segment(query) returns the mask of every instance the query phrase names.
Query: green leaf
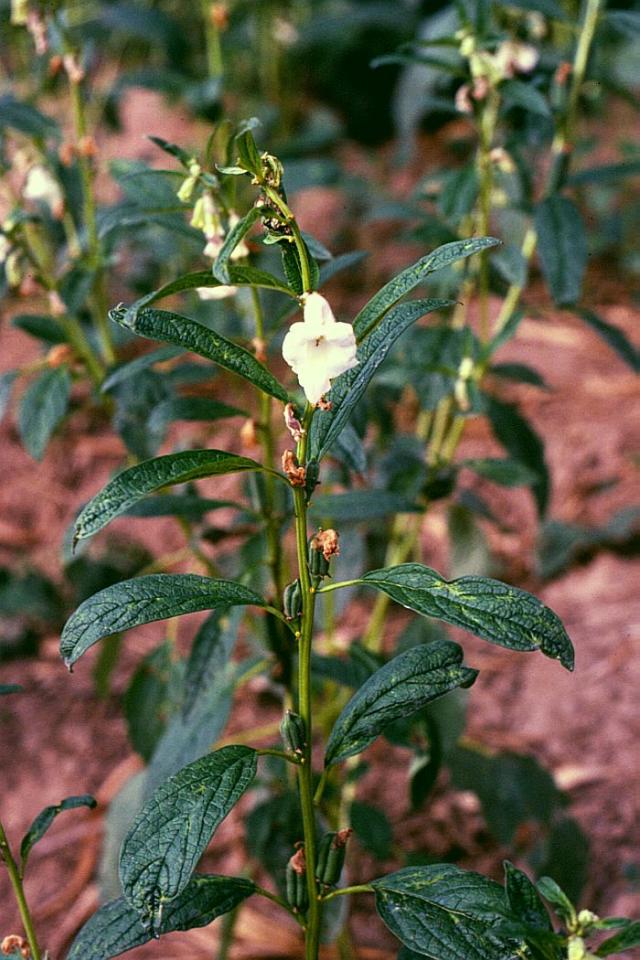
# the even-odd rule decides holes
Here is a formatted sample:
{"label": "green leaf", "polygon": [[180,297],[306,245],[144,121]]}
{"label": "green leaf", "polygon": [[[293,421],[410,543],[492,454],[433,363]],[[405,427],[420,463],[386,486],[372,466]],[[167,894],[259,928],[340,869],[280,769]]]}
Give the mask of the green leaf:
{"label": "green leaf", "polygon": [[333,728],[327,746],[325,758],[326,767],[362,751],[393,721],[411,714],[438,697],[459,686],[471,686],[478,672],[462,665],[463,651],[457,644],[445,640],[415,647],[394,658],[374,673],[358,690],[341,712]]}
{"label": "green leaf", "polygon": [[351,523],[381,519],[397,514],[422,512],[424,508],[400,494],[380,489],[352,490],[339,494],[325,494],[314,497],[312,511],[312,520],[328,518],[336,522]]}
{"label": "green leaf", "polygon": [[567,181],[569,186],[588,184],[593,182],[598,183],[607,183],[614,182],[626,176],[634,176],[640,174],[640,160],[634,160],[630,161],[610,164],[579,170],[570,175]]}
{"label": "green leaf", "polygon": [[500,90],[503,96],[504,105],[506,109],[517,107],[548,119],[552,117],[550,106],[541,92],[531,84],[516,80],[508,80],[501,84]]}
{"label": "green leaf", "polygon": [[262,163],[258,149],[251,131],[247,130],[235,138],[235,146],[238,156],[238,164],[258,178],[262,178]]}
{"label": "green leaf", "polygon": [[555,194],[540,202],[535,211],[535,225],[538,237],[538,250],[542,268],[547,284],[555,303],[562,306],[576,303],[580,298],[583,278],[586,267],[588,252],[585,228],[579,211],[573,202],[565,197]]}
{"label": "green leaf", "polygon": [[596,949],[595,952],[598,956],[605,957],[614,954],[621,953],[633,948],[640,946],[640,921],[631,921],[628,925],[618,933],[602,942]]}
{"label": "green leaf", "polygon": [[35,818],[22,840],[20,849],[21,863],[21,874],[23,874],[30,853],[33,847],[45,834],[57,816],[63,811],[83,807],[95,808],[97,802],[91,795],[80,795],[66,798],[58,804],[49,806],[42,810]]}
{"label": "green leaf", "polygon": [[[214,276],[211,271],[199,271],[184,275],[135,301],[130,307],[126,309],[125,326],[129,322],[128,317],[134,319],[139,310],[152,304],[163,298],[188,290],[196,289],[200,287],[214,287],[222,285]],[[248,266],[233,265],[229,268],[231,281],[234,286],[255,286],[275,290],[298,300],[295,292],[280,280],[267,272]],[[113,312],[115,322],[121,322],[119,316],[122,311],[122,307],[117,307]]]}
{"label": "green leaf", "polygon": [[191,319],[169,311],[130,308],[127,312],[110,311],[111,318],[139,336],[173,343],[214,362],[249,381],[262,391],[284,402],[288,399],[286,390],[275,378],[250,352],[207,327]]}
{"label": "green leaf", "polygon": [[523,417],[515,406],[500,400],[493,396],[485,395],[486,408],[493,432],[513,460],[522,464],[536,475],[537,479],[531,486],[540,517],[544,515],[548,504],[550,487],[549,475],[545,459],[543,442],[527,420]]}
{"label": "green leaf", "polygon": [[148,138],[150,140],[163,151],[179,160],[187,169],[193,158],[192,155],[188,153],[181,147],[162,138],[157,136],[149,135]]}
{"label": "green leaf", "polygon": [[0,684],[0,696],[9,695],[15,693],[22,692],[24,688],[20,685],[16,684]]}
{"label": "green leaf", "polygon": [[591,310],[579,309],[575,311],[621,358],[634,372],[640,372],[640,351],[630,341],[624,332],[614,325],[607,322]]}
{"label": "green leaf", "polygon": [[67,337],[60,323],[52,317],[46,315],[28,314],[22,314],[13,317],[11,322],[13,326],[33,337],[49,344],[57,344],[67,342]]}
{"label": "green leaf", "polygon": [[634,10],[611,10],[605,12],[604,16],[607,24],[617,32],[633,39],[637,38],[640,33],[640,11]]}
{"label": "green leaf", "polygon": [[190,494],[180,495],[160,494],[139,502],[127,509],[126,515],[141,518],[151,518],[163,516],[182,516],[194,521],[201,520],[210,511],[229,507],[238,510],[246,510],[243,506],[233,501],[204,498]]}
{"label": "green leaf", "polygon": [[547,385],[543,377],[534,369],[526,364],[514,363],[501,363],[492,365],[490,369],[490,373],[495,376],[521,383],[530,384],[541,388],[546,389]]}
{"label": "green leaf", "polygon": [[169,346],[157,349],[118,366],[110,372],[101,385],[101,392],[106,393],[123,381],[153,366],[158,363],[162,363],[181,355],[184,351],[173,346]]}
{"label": "green leaf", "polygon": [[538,892],[550,903],[555,907],[557,912],[563,919],[571,921],[575,919],[576,913],[575,908],[563,890],[551,877],[542,876],[536,885]]}
{"label": "green leaf", "polygon": [[527,875],[508,861],[504,861],[506,898],[508,905],[515,917],[532,927],[551,932],[553,928],[547,911],[534,885]]}
{"label": "green leaf", "polygon": [[[255,892],[255,885],[250,879],[210,875],[195,875],[177,898],[166,904],[158,933],[163,934],[206,926],[218,917],[230,911]],[[137,913],[123,897],[103,906],[90,918],[77,935],[67,956],[67,960],[107,960],[150,941],[153,935],[149,929],[143,925]]]}
{"label": "green leaf", "polygon": [[28,136],[38,139],[42,139],[54,136],[59,137],[59,127],[55,120],[41,112],[32,105],[17,99],[9,93],[0,98],[0,129],[10,127]]}
{"label": "green leaf", "polygon": [[408,867],[372,882],[378,914],[391,932],[409,949],[435,960],[509,960],[516,954],[509,946],[492,935],[492,926],[507,916],[503,888],[497,883],[472,871],[465,871],[448,864],[439,864],[430,866]]}
{"label": "green leaf", "polygon": [[523,464],[515,460],[490,458],[473,458],[462,461],[459,465],[469,468],[480,476],[490,480],[500,485],[509,487],[533,485],[537,479],[537,474]]}
{"label": "green leaf", "polygon": [[532,651],[538,649],[547,656],[560,661],[567,669],[572,670],[574,665],[574,654],[571,642],[558,616],[532,594],[490,578],[468,576],[449,582],[433,570],[416,562],[367,572],[360,582],[373,586],[404,606],[424,615],[433,617],[463,628],[490,642],[518,651]]}
{"label": "green leaf", "polygon": [[172,705],[169,693],[170,679],[173,665],[170,645],[165,641],[147,655],[136,669],[122,699],[122,703],[129,740],[133,748],[142,758],[148,764],[165,727]]}
{"label": "green leaf", "polygon": [[168,485],[180,484],[200,478],[250,470],[261,470],[260,464],[248,458],[216,450],[196,450],[174,453],[144,461],[131,467],[114,477],[83,509],[76,520],[75,540],[85,539],[93,535],[145,496]]}
{"label": "green leaf", "polygon": [[247,412],[208,397],[192,396],[180,396],[169,398],[157,405],[149,419],[150,430],[155,431],[162,429],[170,422],[179,420],[192,421],[214,421],[220,419],[242,416],[247,417]]}
{"label": "green leaf", "polygon": [[371,379],[395,342],[401,334],[420,318],[431,312],[451,305],[451,300],[429,299],[404,303],[389,311],[380,325],[365,337],[357,350],[358,366],[340,375],[332,384],[329,395],[332,405],[331,410],[317,412],[312,422],[310,441],[310,457],[319,460],[327,452],[348,421],[354,409],[361,399]]}
{"label": "green leaf", "polygon": [[160,930],[165,906],[185,889],[198,862],[215,831],[254,779],[257,766],[257,752],[249,747],[235,745],[222,748],[188,765],[158,788],[138,816],[124,842],[120,862],[120,873],[124,895],[129,904],[137,910],[144,925],[150,925],[153,933]]}
{"label": "green leaf", "polygon": [[10,370],[0,375],[0,422],[7,411],[11,397],[12,386],[18,375],[18,370]]}
{"label": "green leaf", "polygon": [[251,589],[233,581],[218,580],[191,574],[151,574],[118,583],[106,588],[84,601],[67,622],[61,635],[60,650],[67,667],[71,667],[90,647],[104,637],[140,625],[189,613],[234,605],[265,605],[263,598]]}
{"label": "green leaf", "polygon": [[213,265],[213,275],[221,284],[231,284],[230,259],[233,252],[243,238],[260,218],[262,213],[261,209],[253,206],[246,215],[228,233],[218,256]]}
{"label": "green leaf", "polygon": [[30,455],[37,460],[41,460],[51,437],[55,429],[67,412],[71,389],[71,379],[66,367],[45,370],[30,384],[21,399],[18,416],[18,427],[23,444]]}
{"label": "green leaf", "polygon": [[353,326],[358,339],[363,339],[372,327],[377,324],[387,311],[404,296],[425,280],[428,275],[444,267],[481,251],[497,245],[500,241],[491,237],[481,237],[449,243],[439,247],[403,271],[390,281],[364,306],[355,319]]}
{"label": "green leaf", "polygon": [[379,860],[387,860],[392,856],[393,833],[391,825],[385,813],[376,807],[355,800],[350,806],[350,823],[355,835],[363,848],[371,853]]}

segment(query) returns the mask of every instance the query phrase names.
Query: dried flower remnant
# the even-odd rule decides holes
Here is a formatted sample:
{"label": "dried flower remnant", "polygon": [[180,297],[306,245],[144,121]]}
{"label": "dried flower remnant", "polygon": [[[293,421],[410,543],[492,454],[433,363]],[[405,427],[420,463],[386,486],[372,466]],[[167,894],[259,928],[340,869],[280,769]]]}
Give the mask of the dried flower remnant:
{"label": "dried flower remnant", "polygon": [[6,955],[13,955],[17,952],[26,960],[31,957],[31,951],[28,942],[22,937],[16,934],[12,934],[4,937],[0,944],[0,953]]}
{"label": "dried flower remnant", "polygon": [[320,530],[312,539],[310,544],[311,548],[322,553],[325,560],[330,560],[331,558],[339,556],[339,533],[335,530],[331,528],[324,530]]}
{"label": "dried flower remnant", "polygon": [[284,359],[296,374],[309,402],[316,405],[331,387],[331,380],[359,364],[356,355],[356,342],[353,328],[350,324],[336,321],[328,301],[316,292],[306,294],[302,297],[304,321],[293,323],[284,339],[282,350]]}
{"label": "dried flower remnant", "polygon": [[282,456],[282,467],[284,472],[292,486],[297,487],[301,487],[305,485],[306,477],[306,471],[304,467],[298,465],[294,452],[290,450],[286,450]]}
{"label": "dried flower remnant", "polygon": [[297,418],[295,409],[292,403],[286,404],[283,412],[285,424],[294,441],[299,442],[302,438],[305,432],[300,421]]}

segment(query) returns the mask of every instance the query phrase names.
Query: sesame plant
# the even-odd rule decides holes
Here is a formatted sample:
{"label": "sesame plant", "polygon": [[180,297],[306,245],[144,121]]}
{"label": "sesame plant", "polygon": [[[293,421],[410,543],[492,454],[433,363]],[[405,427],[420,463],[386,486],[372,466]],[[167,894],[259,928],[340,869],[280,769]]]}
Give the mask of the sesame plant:
{"label": "sesame plant", "polygon": [[[78,934],[68,957],[106,960],[168,932],[207,924],[251,897],[266,898],[299,926],[307,960],[317,959],[321,939],[349,941],[342,903],[353,894],[370,895],[382,920],[401,943],[401,956],[553,957],[587,955],[584,936],[609,924],[575,909],[549,880],[539,890],[558,910],[563,926],[555,931],[531,880],[507,863],[505,885],[449,864],[409,866],[379,877],[354,876],[348,863],[357,758],[381,735],[423,712],[437,699],[469,687],[479,672],[465,663],[462,647],[449,639],[422,636],[388,658],[381,636],[360,660],[360,674],[327,699],[326,660],[318,656],[324,607],[351,587],[374,592],[422,617],[460,627],[494,644],[523,652],[536,650],[573,670],[574,649],[558,617],[531,594],[486,576],[466,576],[451,581],[417,560],[334,576],[342,552],[339,530],[314,518],[332,512],[317,490],[334,458],[350,463],[362,443],[351,422],[375,373],[401,335],[426,316],[452,307],[446,299],[404,299],[437,271],[497,247],[498,241],[486,235],[453,242],[433,250],[384,285],[349,323],[337,321],[328,300],[317,290],[323,279],[312,238],[302,232],[288,204],[279,159],[256,148],[250,124],[244,124],[227,143],[232,162],[219,162],[211,171],[171,145],[165,145],[186,167],[182,195],[194,203],[194,218],[217,255],[212,270],[187,274],[134,302],[113,308],[110,318],[134,334],[194,352],[241,378],[244,392],[256,390],[259,414],[254,427],[263,451],[259,460],[218,449],[186,449],[141,461],[117,475],[79,512],[74,540],[85,541],[146,498],[152,509],[168,487],[182,485],[192,499],[194,482],[235,472],[248,478],[246,511],[259,524],[258,563],[244,550],[233,578],[221,578],[209,559],[207,573],[154,573],[119,582],[87,598],[66,623],[61,638],[61,654],[70,670],[95,643],[137,626],[198,611],[212,611],[198,632],[183,674],[177,676],[179,706],[159,739],[138,800],[139,810],[124,838],[118,860],[122,895],[99,909]],[[195,869],[221,822],[255,783],[277,785],[274,802],[287,810],[287,829],[279,844],[262,851],[265,880],[251,868],[242,877],[199,873]],[[255,322],[252,351],[188,316],[155,306],[160,299],[191,290],[235,297],[247,290]],[[249,731],[212,751],[229,714],[231,692],[263,673],[280,689],[280,738],[270,729]],[[280,250],[285,278],[245,263],[250,233],[260,223],[264,244]],[[248,178],[255,195],[246,215],[232,219],[227,194],[236,178]],[[251,657],[232,663],[230,654],[244,608],[250,608]],[[279,344],[285,362],[296,375],[304,396],[295,393],[268,367],[271,348]],[[618,919],[622,939],[631,946],[637,925]],[[301,308],[303,316],[281,333],[288,319]],[[41,957],[35,936],[29,935],[33,957]],[[289,527],[295,550],[290,564]],[[23,899],[20,876],[13,887]]]}

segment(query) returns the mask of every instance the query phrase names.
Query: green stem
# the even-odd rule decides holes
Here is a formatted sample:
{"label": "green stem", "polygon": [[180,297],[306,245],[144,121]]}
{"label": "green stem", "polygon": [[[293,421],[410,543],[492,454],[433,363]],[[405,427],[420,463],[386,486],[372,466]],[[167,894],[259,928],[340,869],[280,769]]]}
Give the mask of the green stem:
{"label": "green stem", "polygon": [[[87,235],[87,249],[89,265],[96,272],[93,287],[93,315],[104,362],[109,366],[113,364],[116,358],[112,343],[108,317],[108,300],[97,225],[97,210],[95,194],[95,175],[91,157],[82,152],[78,152],[78,161],[82,190],[84,223]],[[87,125],[85,105],[81,82],[69,77],[69,86],[75,139],[79,147],[87,136]],[[72,54],[76,53],[65,38],[65,53]]]}
{"label": "green stem", "polygon": [[[303,826],[307,884],[309,901],[305,938],[305,960],[318,960],[321,911],[317,882],[315,877],[316,857],[316,837],[313,795],[313,726],[311,692],[311,658],[316,592],[312,585],[308,567],[307,518],[306,495],[302,488],[297,487],[293,489],[294,499],[297,558],[303,605],[300,631],[298,665],[298,711],[304,722],[306,739],[303,761],[298,768],[298,784]],[[308,406],[304,419],[305,430],[297,448],[297,458],[300,465],[306,465],[307,441],[314,409]]]}
{"label": "green stem", "polygon": [[310,292],[312,288],[311,277],[311,272],[307,248],[296,220],[291,210],[285,201],[273,187],[265,185],[264,188],[265,193],[281,213],[287,225],[291,228],[300,261],[303,293]]}
{"label": "green stem", "polygon": [[41,954],[35,932],[31,915],[24,892],[21,874],[14,858],[3,826],[0,821],[0,857],[5,861],[10,881],[18,907],[31,952],[33,960],[41,960]]}
{"label": "green stem", "polygon": [[[494,89],[482,103],[480,123],[480,142],[477,156],[479,184],[479,197],[477,230],[479,236],[485,236],[489,234],[493,179],[493,167],[491,152],[498,115],[499,99],[498,93]],[[480,338],[483,342],[488,339],[490,328],[489,305],[489,250],[484,250],[479,255],[479,296],[480,318]]]}
{"label": "green stem", "polygon": [[223,58],[220,31],[212,16],[212,6],[210,0],[202,0],[202,16],[204,21],[207,65],[208,74],[211,79],[217,79],[222,77],[224,72]]}

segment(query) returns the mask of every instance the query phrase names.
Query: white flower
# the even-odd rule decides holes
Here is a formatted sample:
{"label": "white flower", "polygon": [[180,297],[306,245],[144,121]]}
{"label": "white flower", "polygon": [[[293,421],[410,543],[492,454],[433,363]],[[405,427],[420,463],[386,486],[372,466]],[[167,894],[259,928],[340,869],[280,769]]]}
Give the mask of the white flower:
{"label": "white flower", "polygon": [[[243,237],[231,253],[230,258],[233,261],[247,257],[251,253]],[[240,217],[232,210],[229,215],[228,222],[229,232],[240,222]]]}
{"label": "white flower", "polygon": [[59,217],[64,208],[64,199],[60,186],[49,171],[43,165],[37,165],[30,168],[22,194],[25,199],[47,204],[51,209],[54,216]]}
{"label": "white flower", "polygon": [[200,287],[196,288],[196,291],[201,300],[220,300],[234,295],[238,292],[238,288],[236,286],[224,285],[217,285],[219,286],[205,287]]}
{"label": "white flower", "polygon": [[500,45],[493,56],[489,55],[490,60],[500,77],[511,78],[518,73],[530,73],[538,63],[539,54],[536,48],[531,45],[512,40],[507,40]]}
{"label": "white flower", "polygon": [[316,292],[303,295],[304,321],[292,324],[284,340],[282,350],[284,359],[296,374],[309,402],[315,405],[330,388],[332,379],[357,365],[355,335],[351,324],[336,321],[330,306],[325,298]]}

